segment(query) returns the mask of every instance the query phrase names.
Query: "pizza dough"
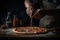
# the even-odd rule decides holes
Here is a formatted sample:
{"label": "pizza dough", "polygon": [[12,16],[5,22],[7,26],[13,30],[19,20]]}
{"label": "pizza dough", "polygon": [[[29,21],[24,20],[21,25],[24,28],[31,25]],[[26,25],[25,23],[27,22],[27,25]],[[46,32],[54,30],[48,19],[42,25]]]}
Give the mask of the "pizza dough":
{"label": "pizza dough", "polygon": [[47,32],[47,29],[46,28],[36,27],[17,27],[12,30],[14,33],[21,34],[32,34],[43,33]]}

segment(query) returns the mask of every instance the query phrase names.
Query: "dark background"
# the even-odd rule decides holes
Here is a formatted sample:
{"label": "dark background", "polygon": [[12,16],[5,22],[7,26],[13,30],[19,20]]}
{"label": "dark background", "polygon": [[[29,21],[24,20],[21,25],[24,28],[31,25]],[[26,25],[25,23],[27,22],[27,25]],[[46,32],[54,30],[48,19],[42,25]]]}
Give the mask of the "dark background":
{"label": "dark background", "polygon": [[[13,11],[16,12],[22,12],[20,11],[25,10],[24,1],[25,0],[13,0],[15,1],[11,0],[13,1],[9,0],[8,1],[6,0],[1,0],[0,3],[0,23],[5,22],[5,20],[7,16],[7,12],[13,12]],[[14,13],[10,13],[12,14],[9,16],[14,15]]]}
{"label": "dark background", "polygon": [[9,1],[5,0],[1,0],[3,1],[0,1],[0,6],[1,10],[0,8],[1,12],[4,11],[4,12],[8,10],[9,9],[13,9],[11,8],[16,9],[17,9],[17,8],[21,10],[22,9],[23,11],[24,7],[24,0],[13,0],[15,1],[11,0],[13,1],[7,0]]}

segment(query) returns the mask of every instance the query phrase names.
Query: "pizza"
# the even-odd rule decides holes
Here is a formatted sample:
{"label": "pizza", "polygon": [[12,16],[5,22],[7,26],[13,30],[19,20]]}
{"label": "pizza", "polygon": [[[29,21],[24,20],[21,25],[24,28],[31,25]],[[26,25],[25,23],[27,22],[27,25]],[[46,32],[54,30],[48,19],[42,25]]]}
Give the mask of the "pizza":
{"label": "pizza", "polygon": [[46,28],[38,27],[15,27],[17,28],[13,28],[13,32],[19,34],[32,34],[43,33],[47,32],[47,29]]}

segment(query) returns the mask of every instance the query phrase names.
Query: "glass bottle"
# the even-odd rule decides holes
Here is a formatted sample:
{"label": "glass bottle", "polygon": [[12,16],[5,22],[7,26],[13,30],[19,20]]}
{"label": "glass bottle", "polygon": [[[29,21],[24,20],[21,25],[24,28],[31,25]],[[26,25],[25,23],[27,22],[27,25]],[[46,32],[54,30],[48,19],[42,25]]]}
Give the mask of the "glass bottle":
{"label": "glass bottle", "polygon": [[18,25],[18,20],[17,15],[14,15],[13,20],[13,27],[19,26]]}

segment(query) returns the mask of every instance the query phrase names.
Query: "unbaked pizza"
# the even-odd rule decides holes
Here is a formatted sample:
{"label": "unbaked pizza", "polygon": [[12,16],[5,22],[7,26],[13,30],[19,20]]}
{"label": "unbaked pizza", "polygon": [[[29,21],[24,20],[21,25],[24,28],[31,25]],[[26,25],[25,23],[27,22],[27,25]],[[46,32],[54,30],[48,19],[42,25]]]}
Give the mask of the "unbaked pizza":
{"label": "unbaked pizza", "polygon": [[17,27],[12,30],[14,33],[21,34],[32,34],[43,33],[47,32],[47,29],[46,28],[38,27]]}

